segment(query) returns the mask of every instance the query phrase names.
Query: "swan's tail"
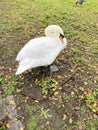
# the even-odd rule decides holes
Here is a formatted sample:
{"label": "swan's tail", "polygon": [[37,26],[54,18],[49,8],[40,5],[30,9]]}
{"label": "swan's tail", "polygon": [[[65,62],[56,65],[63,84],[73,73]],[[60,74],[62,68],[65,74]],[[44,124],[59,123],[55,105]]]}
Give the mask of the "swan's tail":
{"label": "swan's tail", "polygon": [[29,59],[25,59],[19,62],[19,66],[16,72],[16,75],[18,75],[29,69],[30,69],[30,64],[31,60]]}
{"label": "swan's tail", "polygon": [[19,66],[16,72],[16,75],[18,75],[29,69],[29,68],[30,67],[26,66],[19,65]]}

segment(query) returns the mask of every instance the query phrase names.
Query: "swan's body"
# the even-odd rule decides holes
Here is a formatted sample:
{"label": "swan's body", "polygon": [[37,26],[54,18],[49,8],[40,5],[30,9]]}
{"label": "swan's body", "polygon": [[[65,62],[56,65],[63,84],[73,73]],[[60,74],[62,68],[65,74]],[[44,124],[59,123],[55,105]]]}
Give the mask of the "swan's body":
{"label": "swan's body", "polygon": [[[49,26],[47,27],[45,31],[46,35],[46,37],[41,37],[30,40],[21,50],[18,54],[16,59],[19,63],[19,66],[17,70],[16,75],[23,73],[25,70],[29,70],[28,69],[37,67],[42,66],[46,66],[52,64],[52,63],[63,49],[65,48],[67,43],[65,38],[63,36],[63,42],[60,40],[59,35],[57,38],[53,33],[54,33],[53,30],[55,30],[55,28],[53,29],[52,30],[52,35],[51,37],[51,32],[49,32],[51,27],[51,26],[56,27],[56,25],[50,25],[50,29]],[[57,26],[57,28],[61,28],[59,27]],[[49,29],[49,30],[47,29],[48,27]]]}

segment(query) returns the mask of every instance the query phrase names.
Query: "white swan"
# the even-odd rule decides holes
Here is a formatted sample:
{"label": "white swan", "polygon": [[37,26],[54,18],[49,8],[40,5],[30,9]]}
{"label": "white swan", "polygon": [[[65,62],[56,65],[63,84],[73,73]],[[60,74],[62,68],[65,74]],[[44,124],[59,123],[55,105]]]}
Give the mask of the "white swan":
{"label": "white swan", "polygon": [[63,31],[59,26],[55,25],[51,25],[47,27],[46,26],[45,33],[46,36],[37,38],[31,40],[21,49],[16,58],[16,59],[19,63],[19,66],[16,72],[16,75],[18,75],[29,69],[41,66],[46,66],[52,64],[52,63],[63,49],[66,47],[67,43],[66,38],[65,39]]}

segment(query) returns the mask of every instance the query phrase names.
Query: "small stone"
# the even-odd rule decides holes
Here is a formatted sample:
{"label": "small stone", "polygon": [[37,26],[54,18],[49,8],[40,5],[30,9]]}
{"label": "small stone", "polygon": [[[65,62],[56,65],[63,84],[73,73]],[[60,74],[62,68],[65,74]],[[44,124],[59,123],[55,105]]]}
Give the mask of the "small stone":
{"label": "small stone", "polygon": [[16,108],[16,107],[15,103],[14,105],[7,105],[6,108],[8,112],[10,112]]}
{"label": "small stone", "polygon": [[24,125],[23,124],[20,120],[16,120],[18,121],[14,122],[10,125],[10,129],[8,130],[20,130],[21,128],[24,129]]}
{"label": "small stone", "polygon": [[13,110],[12,112],[8,113],[8,117],[9,119],[13,119],[17,117],[18,117],[17,110]]}
{"label": "small stone", "polygon": [[0,105],[2,105],[2,100],[0,100]]}
{"label": "small stone", "polygon": [[5,119],[4,111],[0,108],[0,121],[4,119]]}
{"label": "small stone", "polygon": [[12,99],[13,101],[14,96],[13,98],[13,95],[8,95],[6,98],[6,103],[8,103],[9,104]]}
{"label": "small stone", "polygon": [[5,118],[4,112],[5,108],[4,110],[5,107],[5,104],[4,104],[2,99],[0,99],[0,120],[6,119]]}
{"label": "small stone", "polygon": [[2,97],[0,92],[0,100],[2,100]]}
{"label": "small stone", "polygon": [[80,110],[80,107],[77,106],[73,109],[77,110]]}
{"label": "small stone", "polygon": [[57,66],[56,65],[52,65],[51,64],[50,69],[51,72],[55,72],[59,70]]}
{"label": "small stone", "polygon": [[40,124],[40,128],[43,129],[45,129],[43,128],[45,127],[43,123],[41,126]]}

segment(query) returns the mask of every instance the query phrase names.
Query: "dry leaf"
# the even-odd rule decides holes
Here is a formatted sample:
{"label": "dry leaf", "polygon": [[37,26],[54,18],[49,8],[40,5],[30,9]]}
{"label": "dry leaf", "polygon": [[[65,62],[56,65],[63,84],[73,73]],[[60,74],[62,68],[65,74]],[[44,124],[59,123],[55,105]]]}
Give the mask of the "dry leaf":
{"label": "dry leaf", "polygon": [[57,88],[60,90],[62,90],[62,87]]}
{"label": "dry leaf", "polygon": [[71,92],[71,95],[74,95],[74,92]]}
{"label": "dry leaf", "polygon": [[0,70],[4,69],[4,66],[2,66],[1,65]]}
{"label": "dry leaf", "polygon": [[8,116],[8,111],[5,111],[4,114],[6,116]]}
{"label": "dry leaf", "polygon": [[70,118],[69,121],[70,124],[74,123],[73,122],[72,118]]}
{"label": "dry leaf", "polygon": [[97,28],[98,27],[98,23],[96,23]]}
{"label": "dry leaf", "polygon": [[91,110],[95,113],[96,113],[96,109]]}
{"label": "dry leaf", "polygon": [[84,82],[84,85],[87,85],[88,83],[89,82]]}
{"label": "dry leaf", "polygon": [[55,96],[59,94],[59,92],[57,91],[55,92],[54,93]]}
{"label": "dry leaf", "polygon": [[24,102],[26,103],[29,98],[30,97],[26,97]]}
{"label": "dry leaf", "polygon": [[35,82],[36,86],[38,83],[38,79],[36,77]]}
{"label": "dry leaf", "polygon": [[10,123],[7,123],[6,126],[9,130],[10,128]]}
{"label": "dry leaf", "polygon": [[84,88],[81,86],[78,88],[82,91],[84,91]]}
{"label": "dry leaf", "polygon": [[9,104],[13,105],[14,103],[15,105],[15,101],[14,100],[10,100]]}
{"label": "dry leaf", "polygon": [[30,88],[31,87],[34,85],[30,84]]}
{"label": "dry leaf", "polygon": [[95,43],[97,43],[97,40],[94,40]]}
{"label": "dry leaf", "polygon": [[33,102],[37,103],[40,101],[36,100]]}
{"label": "dry leaf", "polygon": [[49,125],[50,122],[48,121],[47,120],[46,125]]}
{"label": "dry leaf", "polygon": [[22,128],[21,126],[20,130],[24,130],[23,126]]}
{"label": "dry leaf", "polygon": [[66,120],[67,116],[65,113],[63,116],[63,120]]}
{"label": "dry leaf", "polygon": [[98,68],[96,68],[96,74],[98,74]]}
{"label": "dry leaf", "polygon": [[17,94],[18,93],[21,92],[21,89],[16,89]]}
{"label": "dry leaf", "polygon": [[63,79],[63,76],[59,75],[56,77],[59,79]]}

